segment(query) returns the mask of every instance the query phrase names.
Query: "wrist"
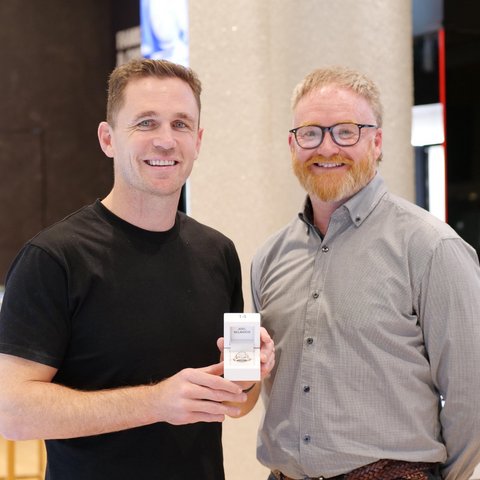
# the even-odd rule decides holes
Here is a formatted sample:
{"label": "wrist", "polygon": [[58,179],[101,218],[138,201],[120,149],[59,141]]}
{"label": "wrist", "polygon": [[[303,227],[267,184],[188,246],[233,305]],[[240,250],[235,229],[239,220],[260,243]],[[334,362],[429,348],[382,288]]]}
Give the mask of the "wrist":
{"label": "wrist", "polygon": [[248,388],[244,390],[243,389],[243,393],[247,393],[249,392],[255,387],[256,383],[256,382],[254,383]]}

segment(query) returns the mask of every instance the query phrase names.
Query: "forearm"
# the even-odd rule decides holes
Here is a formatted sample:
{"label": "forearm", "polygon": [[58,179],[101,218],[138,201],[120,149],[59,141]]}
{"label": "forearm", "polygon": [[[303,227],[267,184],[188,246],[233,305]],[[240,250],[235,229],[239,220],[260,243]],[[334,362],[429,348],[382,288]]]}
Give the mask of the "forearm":
{"label": "forearm", "polygon": [[[0,355],[0,433],[7,438],[15,440],[69,438],[94,435],[137,427],[157,422],[166,422],[176,425],[200,422],[223,422],[225,415],[238,416],[242,412],[233,404],[245,402],[247,398],[239,386],[221,377],[224,365],[218,364],[198,369],[184,369],[173,376],[155,385],[139,386],[90,392],[74,390],[51,382],[56,369],[8,355]],[[222,404],[230,401],[232,405]]]}
{"label": "forearm", "polygon": [[[246,402],[242,403],[228,403],[229,405],[238,407],[240,410],[240,414],[235,416],[235,418],[239,418],[249,413],[255,406],[258,400],[261,390],[261,382],[257,382],[252,389],[247,392],[247,398]],[[247,391],[248,387],[242,387]]]}
{"label": "forearm", "polygon": [[153,408],[153,387],[145,386],[90,392],[77,391],[63,386],[44,382],[33,381],[27,384],[14,395],[10,395],[0,406],[0,417],[3,435],[12,440],[24,440],[37,438],[48,439],[72,438],[118,431],[162,421],[158,409]]}

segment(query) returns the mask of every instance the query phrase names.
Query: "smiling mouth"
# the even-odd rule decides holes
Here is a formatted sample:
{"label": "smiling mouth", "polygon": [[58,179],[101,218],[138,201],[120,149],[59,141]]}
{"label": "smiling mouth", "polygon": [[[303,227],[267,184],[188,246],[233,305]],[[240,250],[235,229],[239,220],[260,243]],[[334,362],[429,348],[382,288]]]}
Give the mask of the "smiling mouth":
{"label": "smiling mouth", "polygon": [[315,163],[316,166],[320,167],[329,168],[340,167],[346,164],[344,163]]}
{"label": "smiling mouth", "polygon": [[151,166],[162,166],[160,167],[167,166],[173,166],[178,163],[179,162],[177,162],[173,160],[146,160],[146,163]]}

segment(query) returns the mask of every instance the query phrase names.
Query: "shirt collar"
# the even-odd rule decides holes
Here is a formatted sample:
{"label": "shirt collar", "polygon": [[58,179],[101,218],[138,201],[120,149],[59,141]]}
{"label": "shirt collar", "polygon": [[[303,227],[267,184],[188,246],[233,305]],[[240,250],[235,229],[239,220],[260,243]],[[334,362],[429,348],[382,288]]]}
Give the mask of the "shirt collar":
{"label": "shirt collar", "polygon": [[[358,228],[375,208],[381,199],[387,192],[387,187],[381,175],[377,172],[375,176],[370,183],[349,200],[337,210],[346,209],[352,221]],[[300,219],[307,225],[307,235],[311,228],[314,228],[313,209],[309,196],[307,195],[302,207],[302,211],[298,215]]]}
{"label": "shirt collar", "polygon": [[378,171],[376,175],[369,184],[343,205],[347,210],[353,223],[358,227],[362,224],[364,220],[368,217],[378,204],[383,196],[387,193],[387,186]]}

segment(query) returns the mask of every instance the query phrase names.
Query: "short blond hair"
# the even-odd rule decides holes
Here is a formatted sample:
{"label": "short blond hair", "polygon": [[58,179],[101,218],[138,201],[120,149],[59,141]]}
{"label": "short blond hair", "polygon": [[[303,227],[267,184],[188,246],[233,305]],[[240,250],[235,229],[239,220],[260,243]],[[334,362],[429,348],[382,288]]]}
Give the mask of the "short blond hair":
{"label": "short blond hair", "polygon": [[292,98],[292,110],[295,109],[300,99],[313,90],[328,85],[334,85],[352,90],[365,98],[369,103],[373,111],[378,126],[382,128],[383,116],[383,109],[380,97],[380,92],[376,84],[368,77],[364,74],[344,66],[327,66],[315,70],[310,73],[295,87]]}

